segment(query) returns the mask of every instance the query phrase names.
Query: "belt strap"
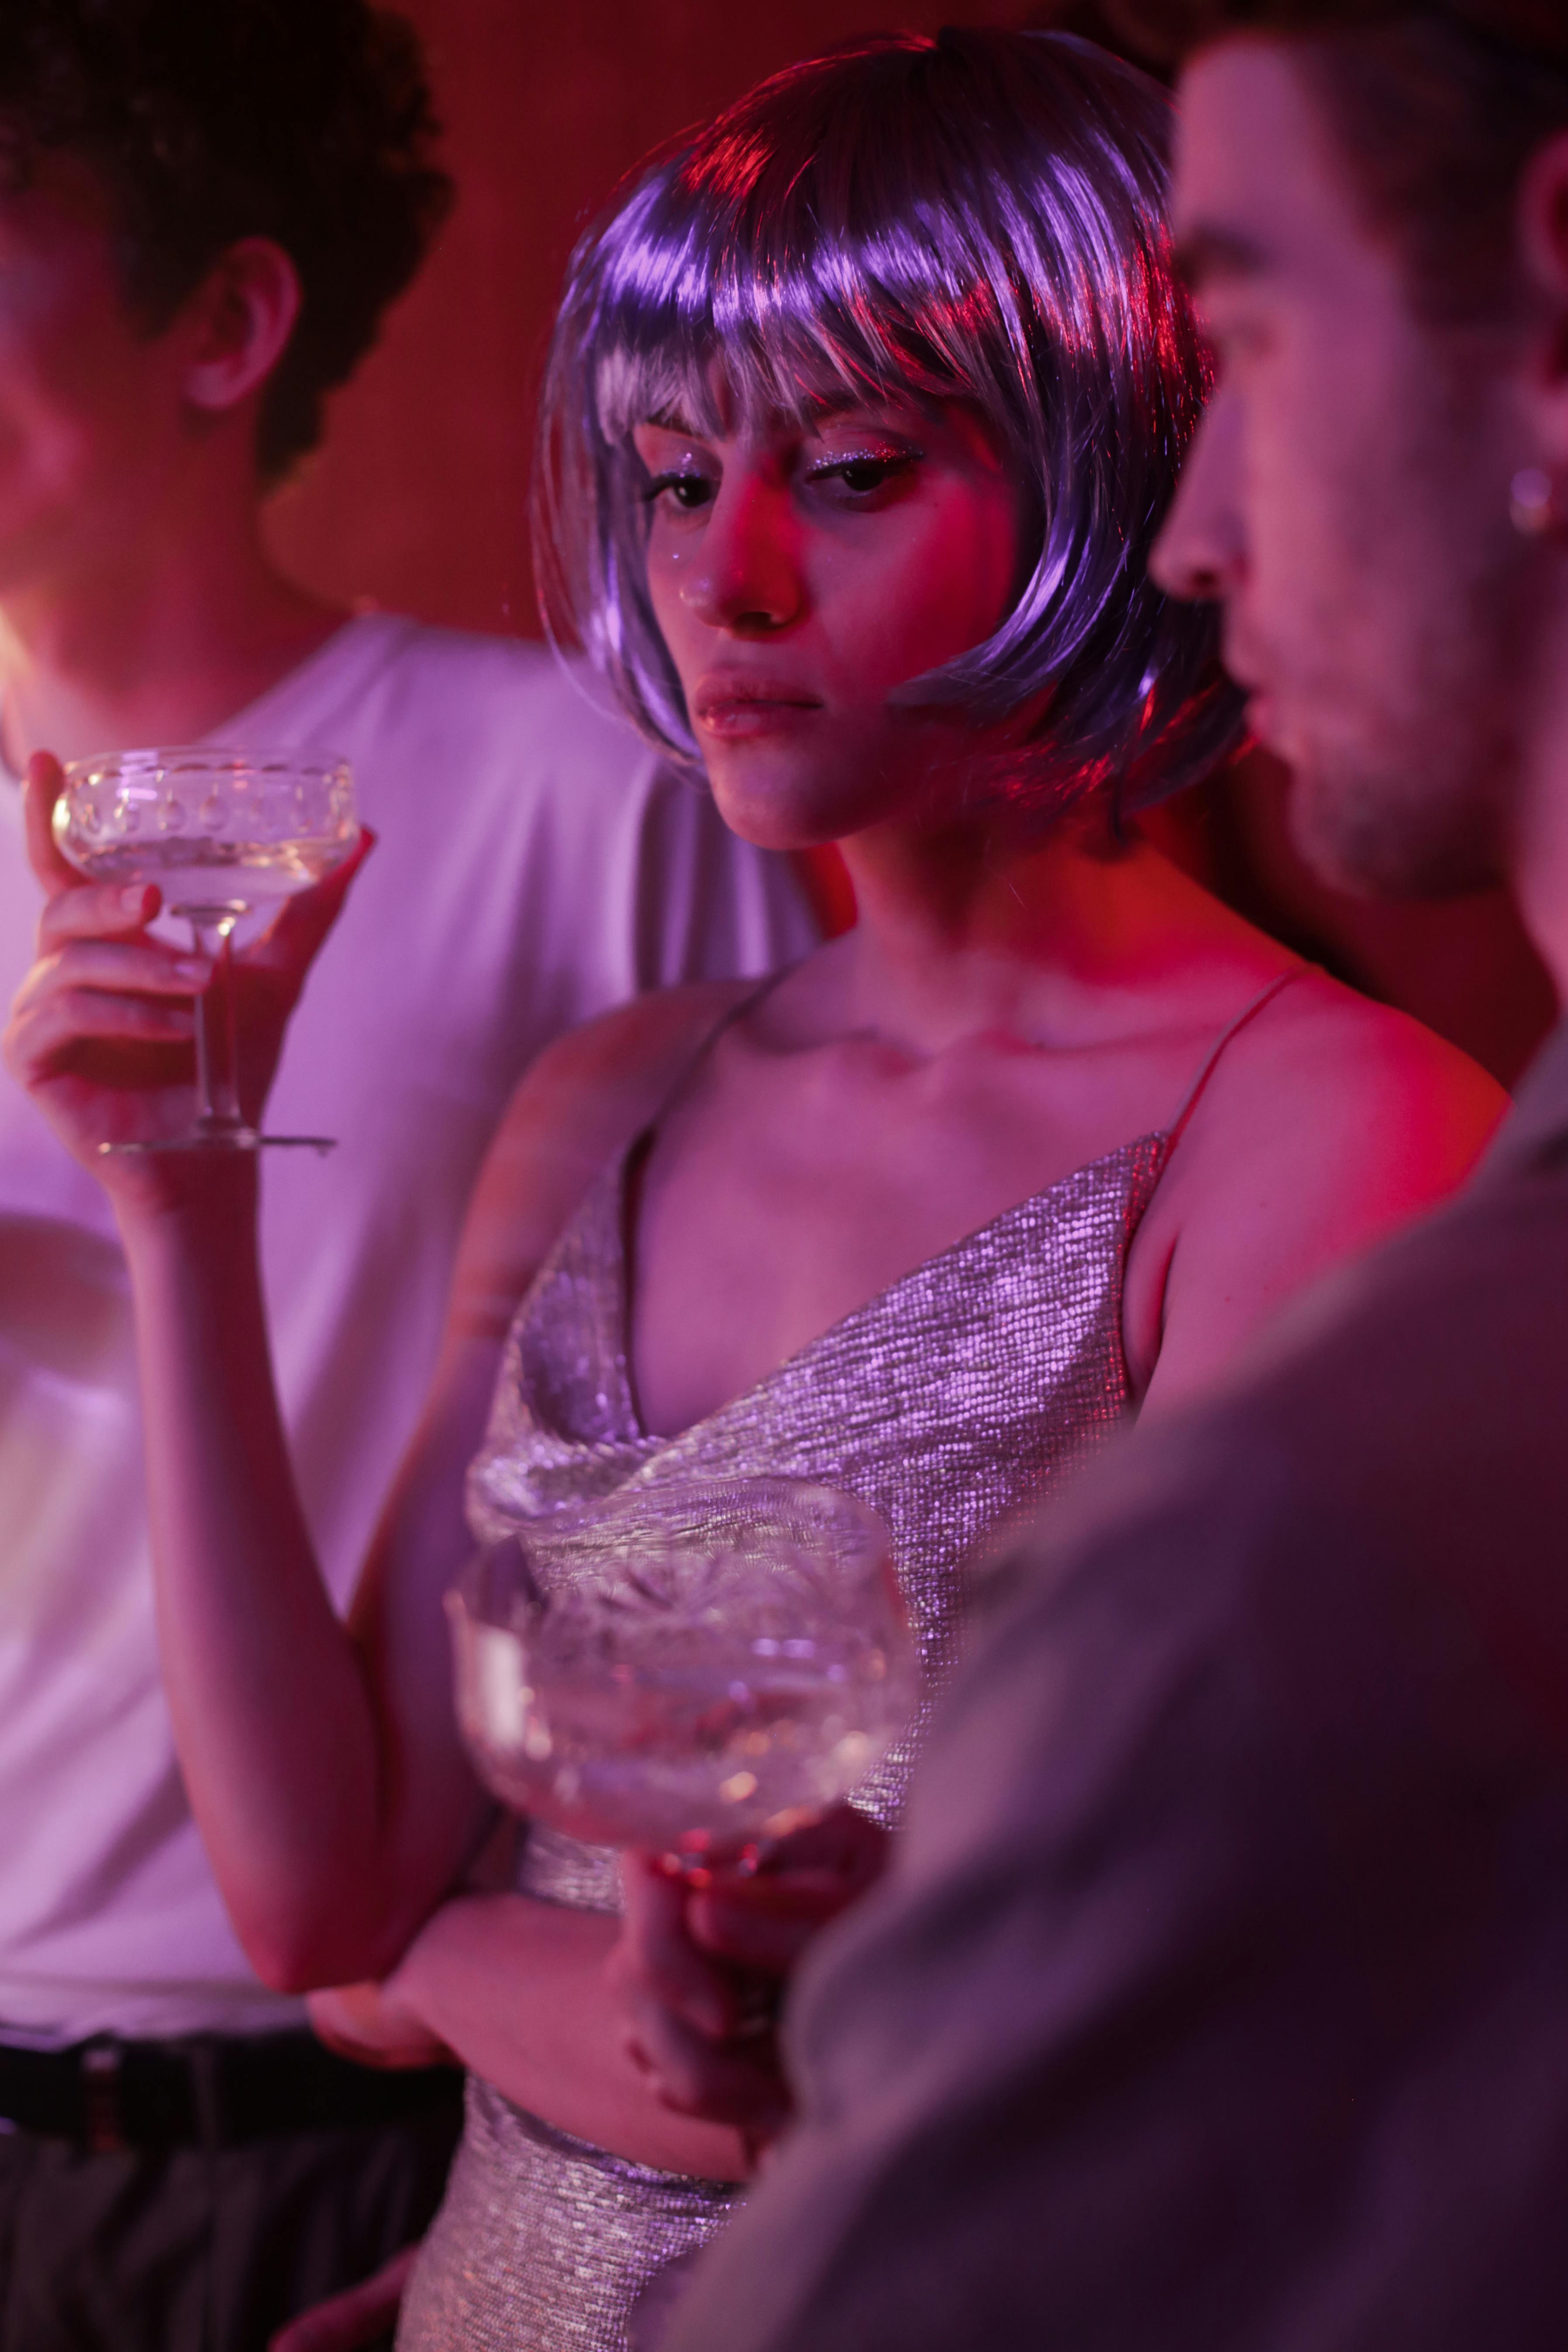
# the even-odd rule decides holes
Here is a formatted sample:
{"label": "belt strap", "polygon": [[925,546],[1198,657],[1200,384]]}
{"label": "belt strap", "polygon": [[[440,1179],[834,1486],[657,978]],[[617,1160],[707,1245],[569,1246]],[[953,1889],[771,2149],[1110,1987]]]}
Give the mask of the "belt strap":
{"label": "belt strap", "polygon": [[292,2032],[250,2037],[208,2036],[158,2042],[99,2037],[59,2052],[38,2052],[0,2042],[0,2116],[34,2136],[68,2139],[96,2152],[188,2146],[215,2150],[271,2137],[384,2125],[460,2101],[462,2075],[451,2066],[401,2070],[367,2069],[336,2055],[306,2032]]}

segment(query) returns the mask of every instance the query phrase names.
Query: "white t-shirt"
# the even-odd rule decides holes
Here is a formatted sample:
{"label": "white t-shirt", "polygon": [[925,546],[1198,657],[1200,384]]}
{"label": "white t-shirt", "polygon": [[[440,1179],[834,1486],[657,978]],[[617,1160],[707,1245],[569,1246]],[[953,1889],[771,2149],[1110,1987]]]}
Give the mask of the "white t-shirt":
{"label": "white t-shirt", "polygon": [[[703,793],[666,771],[627,730],[590,704],[543,650],[360,616],[215,739],[269,748],[321,747],[352,760],[363,817],[381,836],[297,1009],[268,1115],[274,1131],[335,1135],[334,1154],[270,1154],[263,1176],[263,1249],[278,1374],[304,1501],[335,1599],[343,1606],[432,1370],[457,1237],[476,1168],[512,1087],[537,1049],[558,1033],[652,984],[765,971],[813,943],[812,922],[787,868],[730,837]],[[0,1076],[0,2037],[54,2043],[108,2030],[130,2036],[261,2030],[296,2021],[300,2007],[258,1983],[231,1931],[187,1810],[158,1675],[126,1278],[105,1199],[13,1082]],[[39,893],[25,862],[17,793],[0,782],[0,1009],[31,961]]]}

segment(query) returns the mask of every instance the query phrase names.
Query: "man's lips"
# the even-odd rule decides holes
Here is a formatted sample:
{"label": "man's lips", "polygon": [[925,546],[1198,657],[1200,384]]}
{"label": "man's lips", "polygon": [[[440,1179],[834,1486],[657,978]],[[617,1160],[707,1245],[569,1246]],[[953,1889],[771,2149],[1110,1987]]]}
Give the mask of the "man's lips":
{"label": "man's lips", "polygon": [[1250,733],[1267,746],[1269,742],[1269,731],[1274,714],[1274,700],[1265,682],[1265,665],[1229,631],[1223,645],[1222,660],[1228,674],[1246,698],[1246,719]]}
{"label": "man's lips", "polygon": [[700,682],[692,698],[693,721],[710,734],[724,737],[742,737],[763,734],[798,724],[802,718],[823,709],[821,699],[803,687],[786,681],[752,677],[711,677]]}

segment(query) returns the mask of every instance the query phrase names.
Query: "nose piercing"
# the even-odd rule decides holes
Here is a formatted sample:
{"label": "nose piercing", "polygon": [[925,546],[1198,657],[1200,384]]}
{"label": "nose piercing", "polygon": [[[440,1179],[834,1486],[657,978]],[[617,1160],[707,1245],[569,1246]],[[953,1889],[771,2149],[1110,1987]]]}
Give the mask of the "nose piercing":
{"label": "nose piercing", "polygon": [[1521,469],[1513,476],[1510,487],[1510,510],[1512,526],[1522,538],[1532,539],[1543,537],[1559,526],[1563,519],[1558,509],[1554,488],[1549,476],[1540,468],[1531,467]]}

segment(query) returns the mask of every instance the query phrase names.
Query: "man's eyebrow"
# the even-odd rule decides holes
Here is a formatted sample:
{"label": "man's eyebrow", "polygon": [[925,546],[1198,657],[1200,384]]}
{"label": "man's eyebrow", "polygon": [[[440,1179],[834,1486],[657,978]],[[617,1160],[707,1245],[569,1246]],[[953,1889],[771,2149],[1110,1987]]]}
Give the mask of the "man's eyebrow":
{"label": "man's eyebrow", "polygon": [[1184,233],[1176,242],[1173,257],[1175,270],[1189,290],[1195,291],[1214,280],[1260,275],[1268,267],[1268,257],[1263,247],[1243,233],[1200,224]]}

